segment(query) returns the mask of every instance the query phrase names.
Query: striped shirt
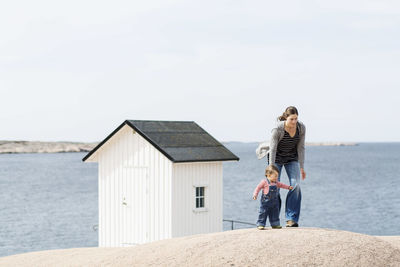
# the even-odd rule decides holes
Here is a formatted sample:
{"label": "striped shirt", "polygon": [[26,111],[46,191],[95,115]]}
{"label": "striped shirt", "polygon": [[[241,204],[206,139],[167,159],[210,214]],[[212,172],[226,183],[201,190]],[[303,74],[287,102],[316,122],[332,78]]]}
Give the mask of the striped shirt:
{"label": "striped shirt", "polygon": [[[269,151],[268,162],[272,164],[276,163],[276,159],[277,149],[279,142],[281,141],[284,136],[285,132],[284,125],[285,127],[285,121],[279,121],[276,126],[272,131],[272,135],[270,141],[270,146]],[[297,130],[299,134],[299,140],[297,146],[297,150],[298,160],[300,167],[304,169],[305,151],[305,140],[306,128],[304,124],[298,120],[297,125]]]}
{"label": "striped shirt", "polygon": [[279,164],[285,164],[292,161],[298,161],[298,156],[297,145],[300,139],[298,126],[297,128],[296,126],[296,132],[295,134],[292,138],[286,130],[284,134],[284,135],[280,142],[278,143],[276,157],[275,162]]}

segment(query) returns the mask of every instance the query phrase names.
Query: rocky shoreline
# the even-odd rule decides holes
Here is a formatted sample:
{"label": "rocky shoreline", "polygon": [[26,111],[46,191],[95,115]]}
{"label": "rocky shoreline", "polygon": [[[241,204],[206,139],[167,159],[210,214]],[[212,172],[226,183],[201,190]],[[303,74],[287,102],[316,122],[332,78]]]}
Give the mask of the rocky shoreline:
{"label": "rocky shoreline", "polygon": [[[0,141],[0,154],[28,153],[52,153],[75,152],[88,152],[92,150],[96,145],[97,147],[98,142],[89,143],[77,142],[53,142],[31,141]],[[306,146],[351,146],[358,145],[357,143],[353,143],[333,142],[325,143],[321,142],[319,143],[306,143]],[[225,144],[232,143],[230,142],[222,142]]]}
{"label": "rocky shoreline", "polygon": [[357,146],[358,144],[359,143],[349,142],[314,142],[312,143],[306,143],[306,146]]}
{"label": "rocky shoreline", "polygon": [[74,152],[87,152],[92,150],[98,143],[90,143],[68,142],[52,142],[30,141],[0,141],[0,154],[28,153],[51,153]]}

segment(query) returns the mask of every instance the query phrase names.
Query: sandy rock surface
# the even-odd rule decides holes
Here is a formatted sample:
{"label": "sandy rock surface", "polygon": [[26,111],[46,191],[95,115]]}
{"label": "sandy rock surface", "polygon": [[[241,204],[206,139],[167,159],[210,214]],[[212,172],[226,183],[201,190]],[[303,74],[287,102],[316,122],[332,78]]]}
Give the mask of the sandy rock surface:
{"label": "sandy rock surface", "polygon": [[279,230],[266,230],[248,229],[201,235],[197,235],[160,241],[134,247],[124,248],[82,248],[35,252],[16,255],[0,258],[0,266],[308,266],[400,266],[400,247],[391,243],[399,243],[399,237],[377,237],[343,231],[313,228],[300,228],[294,229],[286,228]]}
{"label": "sandy rock surface", "polygon": [[400,236],[375,236],[380,239],[381,239],[390,243],[394,246],[400,249]]}

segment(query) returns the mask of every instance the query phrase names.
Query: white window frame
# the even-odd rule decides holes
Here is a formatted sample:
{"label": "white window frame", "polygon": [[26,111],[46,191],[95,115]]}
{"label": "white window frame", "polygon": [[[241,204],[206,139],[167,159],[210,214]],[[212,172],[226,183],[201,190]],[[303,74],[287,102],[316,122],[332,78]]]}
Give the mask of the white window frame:
{"label": "white window frame", "polygon": [[[194,203],[193,201],[194,205],[193,212],[197,213],[200,212],[206,212],[208,211],[207,204],[208,204],[207,197],[208,185],[200,184],[196,184],[198,185],[193,185],[193,189]],[[199,207],[198,209],[196,202],[197,204],[197,188],[200,188],[198,187],[202,187],[204,188],[204,192],[203,201],[204,207]]]}

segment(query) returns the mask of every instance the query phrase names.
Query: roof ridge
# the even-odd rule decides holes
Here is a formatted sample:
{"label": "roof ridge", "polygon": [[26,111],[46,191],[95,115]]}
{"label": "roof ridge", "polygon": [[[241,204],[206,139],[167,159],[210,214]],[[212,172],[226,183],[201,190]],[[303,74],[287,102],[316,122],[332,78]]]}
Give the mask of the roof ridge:
{"label": "roof ridge", "polygon": [[167,122],[182,123],[196,123],[193,121],[178,121],[162,120],[126,120],[129,121],[144,122]]}
{"label": "roof ridge", "polygon": [[172,145],[159,145],[162,146],[164,148],[180,147],[188,148],[193,147],[193,148],[202,147],[226,147],[222,144],[217,144],[219,145],[198,145],[194,146],[194,145],[189,146],[175,145],[176,146]]}

